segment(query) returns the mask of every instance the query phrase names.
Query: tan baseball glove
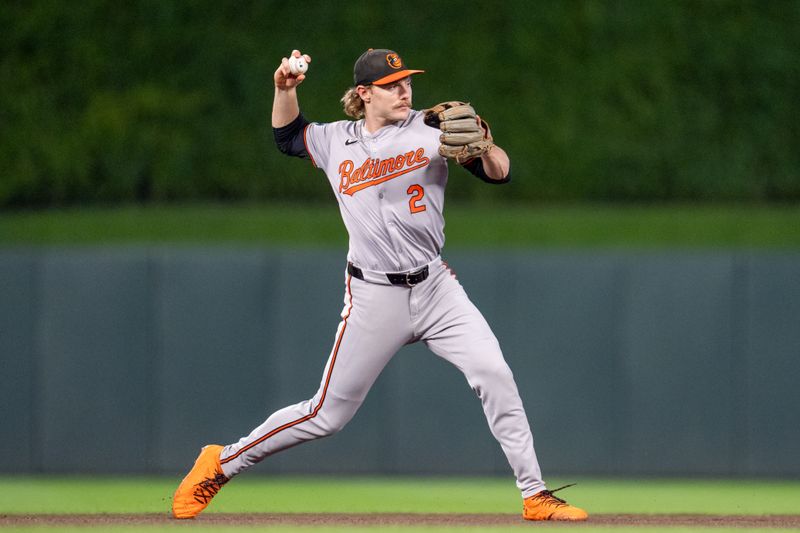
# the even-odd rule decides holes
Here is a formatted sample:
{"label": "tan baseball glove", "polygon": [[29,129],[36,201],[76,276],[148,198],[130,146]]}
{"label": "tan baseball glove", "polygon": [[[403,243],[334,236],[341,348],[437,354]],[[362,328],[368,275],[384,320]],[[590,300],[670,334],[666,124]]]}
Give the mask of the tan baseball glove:
{"label": "tan baseball glove", "polygon": [[463,164],[476,157],[480,157],[495,147],[488,124],[477,115],[473,107],[468,103],[457,101],[442,102],[429,109],[424,110],[424,122],[429,126],[441,130],[439,154],[446,158],[453,159],[459,164]]}

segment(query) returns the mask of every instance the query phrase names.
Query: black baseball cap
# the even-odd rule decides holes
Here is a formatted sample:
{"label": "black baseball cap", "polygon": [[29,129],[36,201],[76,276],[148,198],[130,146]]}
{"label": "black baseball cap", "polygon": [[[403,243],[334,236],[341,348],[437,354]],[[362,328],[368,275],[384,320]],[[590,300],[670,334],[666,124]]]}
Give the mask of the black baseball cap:
{"label": "black baseball cap", "polygon": [[377,85],[387,84],[412,74],[423,73],[423,70],[411,70],[406,68],[401,58],[396,52],[386,49],[369,49],[357,59],[354,68],[354,82],[355,86],[372,84]]}

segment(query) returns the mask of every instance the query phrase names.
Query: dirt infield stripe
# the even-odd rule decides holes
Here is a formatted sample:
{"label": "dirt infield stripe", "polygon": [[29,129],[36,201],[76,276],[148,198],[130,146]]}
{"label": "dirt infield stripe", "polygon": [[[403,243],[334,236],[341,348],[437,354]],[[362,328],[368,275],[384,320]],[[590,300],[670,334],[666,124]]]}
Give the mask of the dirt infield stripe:
{"label": "dirt infield stripe", "polygon": [[[320,514],[264,513],[241,514],[208,512],[195,519],[196,524],[235,526],[240,525],[261,526],[274,525],[297,526],[364,526],[387,525],[459,526],[496,526],[531,525],[518,514],[418,514],[411,513],[373,514]],[[614,526],[618,527],[661,526],[748,528],[800,528],[800,515],[742,515],[594,514],[584,524],[588,526]],[[54,515],[40,514],[36,515],[0,515],[0,527],[36,525],[59,525],[100,527],[110,525],[164,524],[175,522],[168,514],[66,514]]]}

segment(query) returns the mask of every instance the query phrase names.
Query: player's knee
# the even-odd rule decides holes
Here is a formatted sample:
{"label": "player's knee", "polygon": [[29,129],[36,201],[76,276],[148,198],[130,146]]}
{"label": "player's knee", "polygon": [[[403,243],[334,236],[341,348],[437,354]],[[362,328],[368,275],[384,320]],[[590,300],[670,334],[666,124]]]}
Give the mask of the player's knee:
{"label": "player's knee", "polygon": [[500,385],[507,386],[513,383],[513,375],[507,364],[502,360],[496,361],[486,362],[474,371],[473,377],[471,381],[473,388],[484,390],[488,387],[492,387]]}
{"label": "player's knee", "polygon": [[321,421],[320,427],[324,430],[325,436],[330,436],[335,434],[342,430],[346,426],[350,419],[346,419],[342,417],[325,417]]}
{"label": "player's knee", "polygon": [[347,423],[337,419],[327,418],[323,420],[322,426],[325,432],[325,436],[330,436],[335,434],[342,430]]}
{"label": "player's knee", "polygon": [[329,436],[339,432],[346,426],[353,417],[361,402],[336,401],[331,405],[326,405],[318,412],[319,425],[325,433],[325,436]]}

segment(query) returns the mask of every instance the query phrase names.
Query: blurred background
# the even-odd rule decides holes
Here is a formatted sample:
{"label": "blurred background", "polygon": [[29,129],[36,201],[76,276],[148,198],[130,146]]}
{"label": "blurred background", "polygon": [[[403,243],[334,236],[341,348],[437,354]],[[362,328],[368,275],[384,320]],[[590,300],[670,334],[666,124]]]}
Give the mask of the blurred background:
{"label": "blurred background", "polygon": [[[299,96],[305,117],[322,122],[344,119],[338,99],[352,83],[352,63],[367,47],[396,49],[410,67],[427,70],[413,81],[416,109],[452,99],[471,101],[512,159],[513,182],[492,188],[453,167],[448,188],[446,257],[499,338],[525,400],[544,474],[757,476],[800,477],[800,151],[800,1],[410,1],[395,5],[376,2],[91,1],[77,3],[7,1],[0,10],[0,382],[0,472],[173,473],[186,469],[203,443],[232,443],[276,409],[314,395],[334,336],[342,301],[346,239],[328,183],[309,163],[281,155],[274,146],[269,120],[273,71],[294,47],[314,58]],[[253,469],[258,472],[338,473],[506,474],[510,471],[483,418],[479,403],[457,371],[417,346],[402,350],[376,384],[360,413],[340,435],[277,455]]]}
{"label": "blurred background", "polygon": [[282,2],[82,2],[78,5],[54,2],[5,2],[2,12],[2,122],[0,207],[55,206],[104,202],[146,202],[195,199],[330,200],[324,180],[308,178],[308,167],[289,163],[273,146],[269,124],[272,74],[281,58],[297,47],[314,58],[301,95],[302,109],[310,120],[325,121],[344,119],[338,100],[351,84],[353,61],[368,47],[397,49],[410,66],[428,71],[415,79],[415,103],[418,109],[446,99],[469,100],[491,123],[497,139],[508,151],[521,178],[513,188],[486,188],[474,180],[459,180],[449,189],[452,197],[478,201],[495,197],[518,202],[566,200],[687,200],[800,201],[798,34],[799,9],[797,1],[544,1],[532,5],[521,0],[501,2],[410,1],[392,10],[380,2],[310,2],[298,5]]}

